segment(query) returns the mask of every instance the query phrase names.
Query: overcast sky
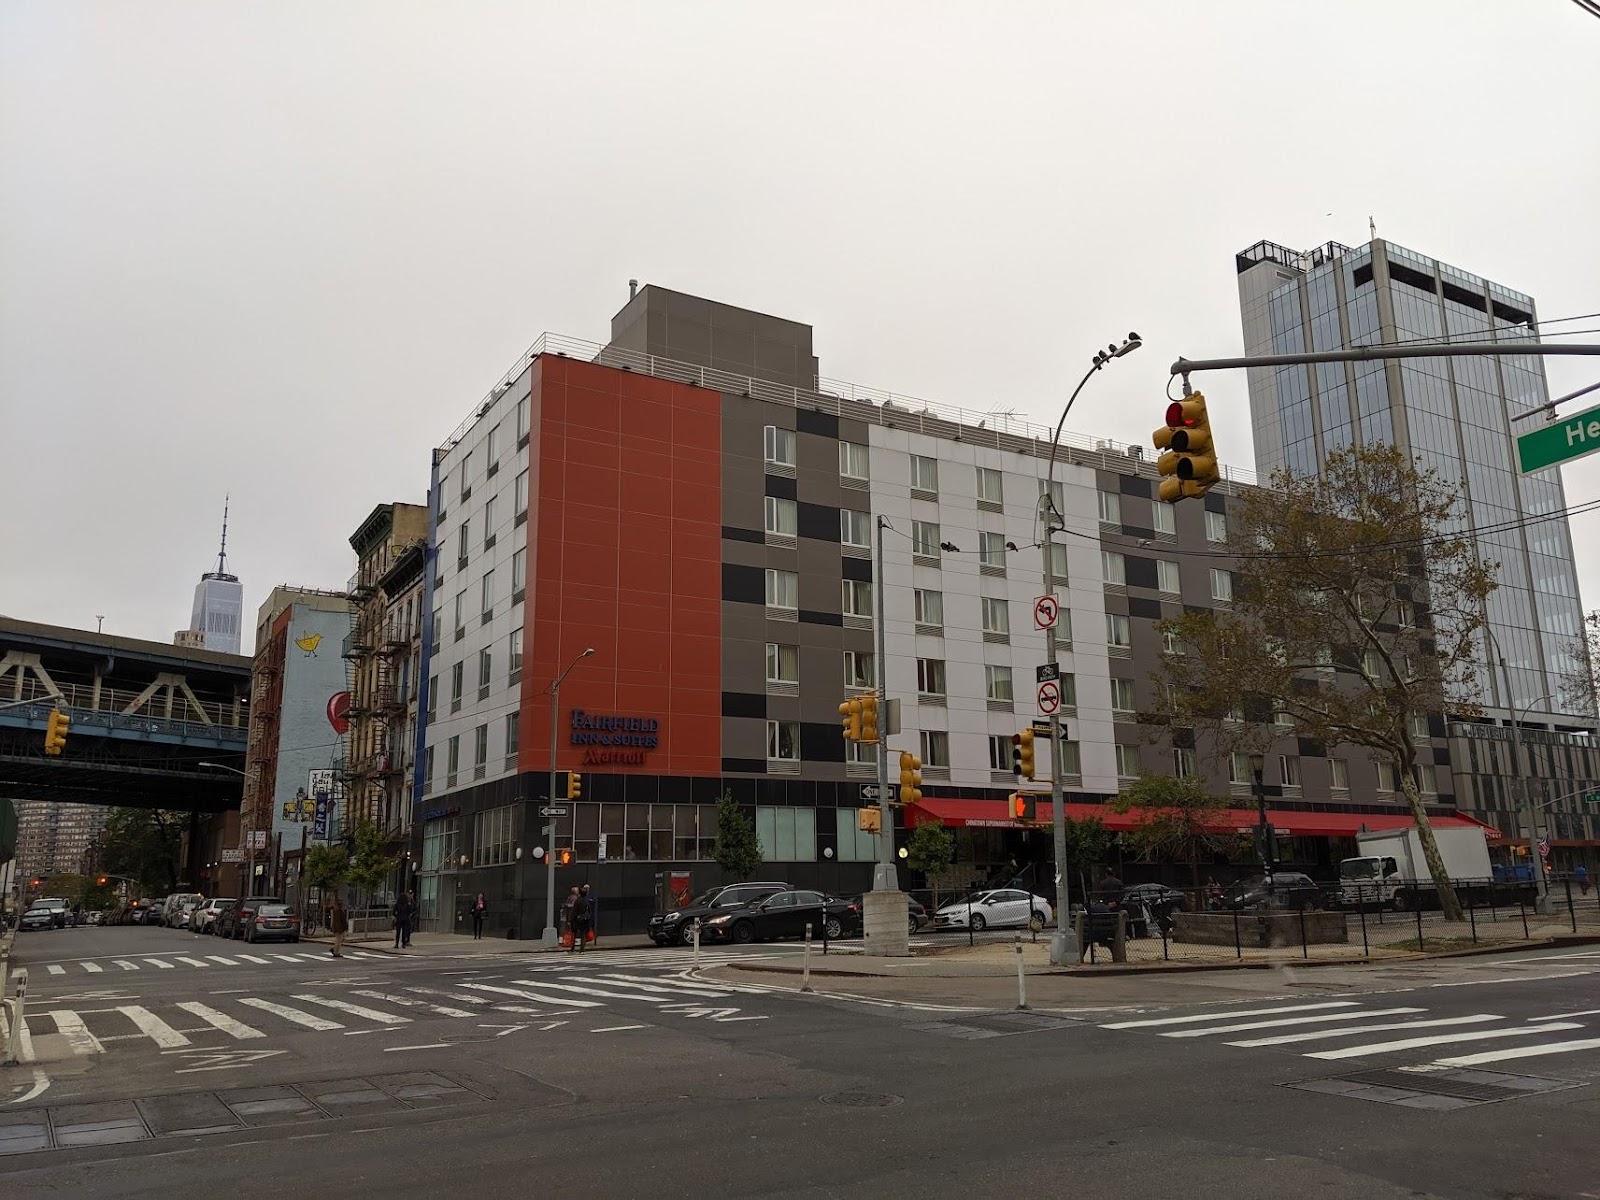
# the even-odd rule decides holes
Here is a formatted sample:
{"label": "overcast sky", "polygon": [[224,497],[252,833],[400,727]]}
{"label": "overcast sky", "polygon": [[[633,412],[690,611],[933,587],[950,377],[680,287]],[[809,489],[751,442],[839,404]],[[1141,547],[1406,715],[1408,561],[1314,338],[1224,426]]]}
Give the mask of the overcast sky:
{"label": "overcast sky", "polygon": [[[1051,419],[1096,348],[1137,329],[1147,347],[1092,382],[1072,415],[1075,432],[1143,442],[1158,420],[1170,360],[1239,352],[1234,252],[1264,237],[1295,247],[1366,241],[1370,213],[1381,235],[1534,295],[1544,319],[1600,311],[1599,23],[1567,0],[1425,0],[1305,3],[800,3],[87,3],[6,1],[0,27],[0,614],[163,640],[187,624],[194,581],[213,565],[224,493],[232,493],[229,566],[245,581],[246,626],[273,583],[341,587],[355,568],[347,537],[376,502],[424,500],[429,454],[541,330],[603,340],[631,277],[812,323],[824,375],[957,405]],[[1237,373],[1204,381],[1225,459],[1252,465],[1245,380]],[[1600,514],[1573,521],[1587,608],[1600,606]],[[1553,393],[1600,378],[1594,359],[1551,362]],[[1569,504],[1600,497],[1593,458],[1566,472]]]}

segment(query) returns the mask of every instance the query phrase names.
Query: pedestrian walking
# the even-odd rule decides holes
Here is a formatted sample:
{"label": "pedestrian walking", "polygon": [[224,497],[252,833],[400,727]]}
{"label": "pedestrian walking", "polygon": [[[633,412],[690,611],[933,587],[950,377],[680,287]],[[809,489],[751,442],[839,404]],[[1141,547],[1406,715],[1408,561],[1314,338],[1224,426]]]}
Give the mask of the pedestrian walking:
{"label": "pedestrian walking", "polygon": [[395,945],[396,949],[409,947],[415,910],[414,893],[408,891],[396,900],[393,911],[394,919]]}
{"label": "pedestrian walking", "polygon": [[569,948],[573,946],[574,913],[579,901],[579,888],[573,884],[562,904],[561,916],[563,944]]}
{"label": "pedestrian walking", "polygon": [[584,884],[580,890],[572,910],[572,924],[573,952],[582,952],[593,928],[593,917],[595,909],[595,899],[592,895],[588,884]]}
{"label": "pedestrian walking", "polygon": [[481,940],[482,937],[487,905],[485,894],[480,892],[473,902],[471,910],[472,915],[474,940]]}
{"label": "pedestrian walking", "polygon": [[1573,875],[1579,886],[1580,892],[1583,896],[1587,896],[1589,890],[1590,882],[1589,873],[1585,865],[1581,864],[1576,866]]}
{"label": "pedestrian walking", "polygon": [[348,918],[341,899],[336,897],[329,912],[328,919],[328,926],[332,934],[332,942],[331,953],[333,957],[342,957],[342,949],[348,926]]}

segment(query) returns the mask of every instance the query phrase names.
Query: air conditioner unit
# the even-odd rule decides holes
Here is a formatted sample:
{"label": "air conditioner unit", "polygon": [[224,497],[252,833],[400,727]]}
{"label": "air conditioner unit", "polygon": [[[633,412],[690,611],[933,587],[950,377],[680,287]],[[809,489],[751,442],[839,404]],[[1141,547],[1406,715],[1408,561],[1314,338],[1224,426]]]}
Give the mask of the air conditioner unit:
{"label": "air conditioner unit", "polygon": [[1137,460],[1143,458],[1143,446],[1138,444],[1130,444],[1127,448],[1127,453],[1129,457]]}
{"label": "air conditioner unit", "polygon": [[1113,447],[1113,442],[1103,439],[1097,439],[1095,445],[1096,450],[1102,452],[1112,451]]}

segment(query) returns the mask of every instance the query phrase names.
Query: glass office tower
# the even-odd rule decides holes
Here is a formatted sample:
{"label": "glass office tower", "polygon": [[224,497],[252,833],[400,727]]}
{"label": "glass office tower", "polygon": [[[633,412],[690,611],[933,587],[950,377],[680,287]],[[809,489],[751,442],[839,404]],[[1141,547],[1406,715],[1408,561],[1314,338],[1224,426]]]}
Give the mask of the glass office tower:
{"label": "glass office tower", "polygon": [[[1567,518],[1563,488],[1559,468],[1520,476],[1515,467],[1512,415],[1548,401],[1542,359],[1530,356],[1425,359],[1252,369],[1248,377],[1257,470],[1266,475],[1279,468],[1314,475],[1325,455],[1353,443],[1389,442],[1408,449],[1447,480],[1460,482],[1464,515],[1487,561],[1498,562],[1499,588],[1489,597],[1487,618],[1511,678],[1509,698],[1499,670],[1479,669],[1479,685],[1486,706],[1504,716],[1511,707],[1559,726],[1592,726],[1595,713],[1561,695],[1581,634],[1582,614]],[[1533,298],[1381,239],[1355,249],[1332,243],[1301,252],[1262,240],[1236,256],[1246,354],[1303,353],[1409,341],[1529,341],[1538,337]]]}

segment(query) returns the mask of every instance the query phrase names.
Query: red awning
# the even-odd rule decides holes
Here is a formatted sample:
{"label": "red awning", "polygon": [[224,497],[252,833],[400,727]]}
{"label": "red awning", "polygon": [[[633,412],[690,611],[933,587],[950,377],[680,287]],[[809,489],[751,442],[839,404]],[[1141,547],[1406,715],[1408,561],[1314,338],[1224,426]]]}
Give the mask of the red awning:
{"label": "red awning", "polygon": [[[1383,831],[1407,828],[1413,823],[1409,813],[1308,812],[1295,810],[1268,809],[1268,817],[1277,833],[1286,836],[1323,837],[1353,837],[1362,830]],[[934,820],[951,827],[1029,828],[1010,818],[1008,802],[999,800],[948,799],[926,796],[906,809],[905,824],[912,826]],[[1137,812],[1119,813],[1104,804],[1066,803],[1066,819],[1077,821],[1096,817],[1111,831],[1120,832],[1134,828],[1139,820]],[[1250,833],[1256,828],[1258,817],[1253,809],[1227,809],[1208,829],[1214,833]],[[1490,842],[1501,838],[1500,831],[1459,812],[1451,816],[1436,816],[1430,819],[1434,828],[1481,828]],[[1040,816],[1046,815],[1048,799],[1041,796]]]}

